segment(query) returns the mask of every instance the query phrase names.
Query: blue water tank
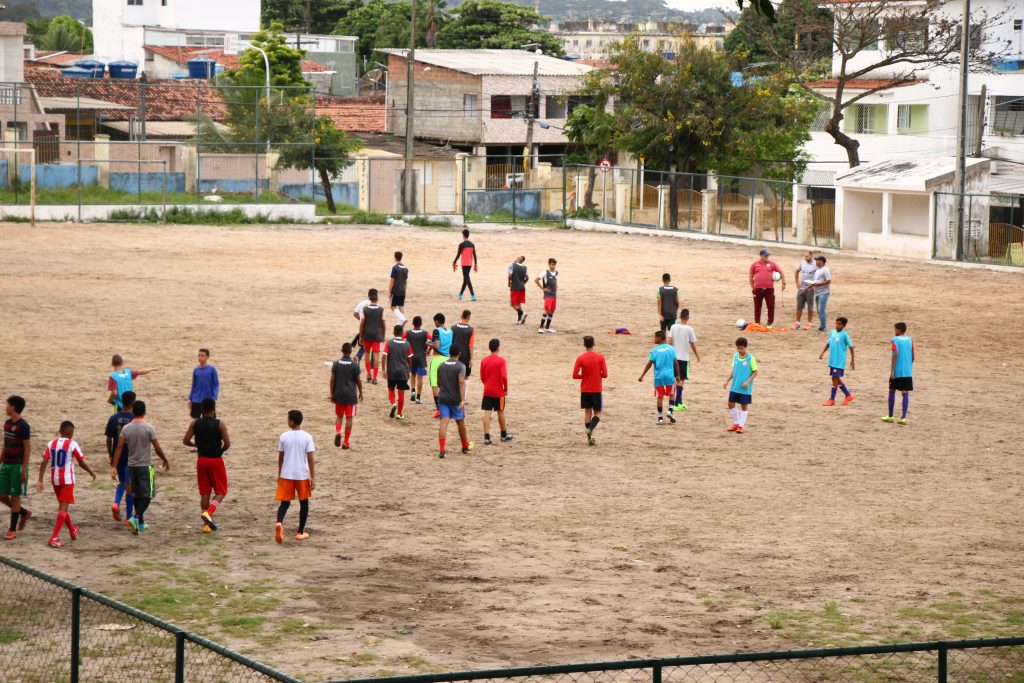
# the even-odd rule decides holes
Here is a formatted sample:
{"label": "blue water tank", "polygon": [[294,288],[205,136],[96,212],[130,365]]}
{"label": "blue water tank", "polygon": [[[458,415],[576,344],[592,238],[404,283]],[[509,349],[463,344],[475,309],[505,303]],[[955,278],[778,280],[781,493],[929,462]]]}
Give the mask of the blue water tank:
{"label": "blue water tank", "polygon": [[195,58],[187,61],[189,77],[195,79],[210,79],[215,74],[216,66],[216,61],[208,58]]}
{"label": "blue water tank", "polygon": [[90,78],[96,78],[100,79],[104,78],[105,72],[105,64],[99,61],[86,59],[75,62],[74,66],[90,71]]}
{"label": "blue water tank", "polygon": [[138,71],[138,64],[133,62],[125,61],[116,61],[109,63],[108,68],[109,74],[111,79],[136,79]]}
{"label": "blue water tank", "polygon": [[93,73],[91,70],[80,67],[75,66],[61,69],[62,77],[73,78],[83,78],[81,79],[93,78]]}

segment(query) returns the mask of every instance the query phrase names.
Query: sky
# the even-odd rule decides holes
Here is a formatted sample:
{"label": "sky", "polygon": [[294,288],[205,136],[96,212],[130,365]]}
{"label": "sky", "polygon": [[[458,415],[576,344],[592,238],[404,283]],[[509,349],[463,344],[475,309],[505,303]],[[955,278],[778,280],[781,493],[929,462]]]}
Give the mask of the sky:
{"label": "sky", "polygon": [[675,9],[689,11],[693,11],[711,7],[722,7],[736,10],[738,5],[732,0],[666,0],[666,4]]}

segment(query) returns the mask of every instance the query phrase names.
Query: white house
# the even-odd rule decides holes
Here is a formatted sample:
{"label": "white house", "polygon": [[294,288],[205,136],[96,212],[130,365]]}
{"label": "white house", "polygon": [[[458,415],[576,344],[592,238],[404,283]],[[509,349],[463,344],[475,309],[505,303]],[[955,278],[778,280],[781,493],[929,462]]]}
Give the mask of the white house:
{"label": "white house", "polygon": [[[1019,0],[972,0],[972,16],[1003,14],[1001,23],[985,36],[987,48],[1007,52],[992,73],[971,73],[969,80],[969,155],[977,149],[979,134],[981,155],[994,160],[991,166],[991,190],[1024,193],[1024,103],[1024,4]],[[844,111],[843,130],[860,142],[861,162],[955,155],[958,112],[959,73],[958,68],[933,68],[921,71],[917,82],[870,95]],[[812,133],[812,139],[806,148],[814,160],[810,169],[840,171],[846,168],[846,151],[834,143],[829,135],[820,130]],[[867,79],[846,84],[846,97],[852,97],[875,86],[893,73],[880,70],[869,74]],[[856,55],[848,66],[848,72],[872,64],[887,47],[882,39],[877,45]],[[947,16],[962,18],[963,0],[948,0],[940,11]],[[827,79],[812,85],[827,95],[834,93],[835,81]],[[834,55],[833,76],[838,72],[840,57]],[[982,86],[986,86],[985,100],[981,101]]]}
{"label": "white house", "polygon": [[223,44],[223,33],[247,34],[256,32],[260,29],[261,0],[125,0],[92,0],[93,18],[94,52],[96,59],[106,62],[124,60],[135,62],[142,66],[145,58],[144,44],[161,44],[154,42],[162,32],[172,35],[182,32],[214,34],[213,44]]}

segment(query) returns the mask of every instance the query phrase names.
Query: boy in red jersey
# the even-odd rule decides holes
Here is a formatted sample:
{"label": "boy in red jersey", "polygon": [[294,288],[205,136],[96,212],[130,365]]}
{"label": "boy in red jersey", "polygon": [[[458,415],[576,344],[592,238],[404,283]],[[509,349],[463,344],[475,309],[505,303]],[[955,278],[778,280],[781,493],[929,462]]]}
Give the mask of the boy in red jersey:
{"label": "boy in red jersey", "polygon": [[594,337],[588,335],[583,338],[585,352],[576,359],[573,371],[573,379],[581,379],[581,407],[585,414],[585,423],[588,445],[595,445],[593,433],[599,423],[603,410],[603,379],[608,377],[607,365],[604,356],[594,351],[595,342]]}
{"label": "boy in red jersey", "polygon": [[508,391],[508,378],[506,360],[499,355],[500,341],[492,338],[489,343],[490,355],[484,358],[480,365],[480,378],[483,385],[483,398],[482,403],[484,432],[485,432],[484,444],[489,445],[493,444],[490,433],[491,412],[497,412],[500,434],[500,440],[504,442],[512,440],[512,435],[508,433],[505,415],[505,401]]}
{"label": "boy in red jersey", "polygon": [[458,247],[456,256],[452,263],[452,267],[453,271],[457,270],[458,266],[461,265],[463,279],[461,288],[457,298],[461,301],[467,288],[469,289],[471,301],[476,301],[476,298],[470,276],[471,270],[476,273],[478,266],[475,245],[468,239],[470,234],[468,229],[463,229],[462,234],[463,240]]}
{"label": "boy in red jersey", "polygon": [[75,484],[74,464],[76,460],[95,482],[96,475],[84,460],[84,456],[78,444],[73,439],[75,426],[69,421],[62,421],[59,431],[60,436],[49,443],[43,453],[38,476],[37,491],[41,493],[43,489],[43,478],[48,462],[51,470],[51,481],[55,495],[58,501],[58,514],[52,534],[48,542],[49,547],[61,548],[65,545],[58,539],[62,527],[66,525],[72,541],[78,539],[79,527],[73,524],[69,512],[69,505],[75,502],[74,492]]}

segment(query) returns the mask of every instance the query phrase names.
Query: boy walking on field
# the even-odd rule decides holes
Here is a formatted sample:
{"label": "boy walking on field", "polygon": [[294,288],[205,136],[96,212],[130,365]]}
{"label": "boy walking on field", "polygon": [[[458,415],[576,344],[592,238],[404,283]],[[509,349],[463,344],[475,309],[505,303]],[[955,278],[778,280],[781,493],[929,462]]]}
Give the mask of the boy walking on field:
{"label": "boy walking on field", "polygon": [[201,510],[202,530],[205,534],[218,529],[213,517],[228,492],[228,482],[223,455],[230,447],[231,443],[227,426],[216,415],[216,401],[211,398],[204,398],[201,405],[202,415],[189,426],[183,439],[184,444],[197,452],[196,468]]}
{"label": "boy walking on field", "polygon": [[359,334],[366,354],[365,359],[367,375],[367,381],[376,385],[378,376],[380,351],[385,339],[385,332],[384,309],[378,303],[378,291],[372,288],[369,292],[370,303],[363,308],[360,323]]}
{"label": "boy walking on field", "polygon": [[209,349],[201,348],[198,352],[198,366],[193,369],[192,383],[188,400],[190,404],[190,416],[193,420],[202,417],[202,403],[207,397],[216,401],[219,397],[219,378],[216,368],[208,363],[210,354]]}
{"label": "boy walking on field", "polygon": [[[336,433],[334,439],[334,445],[345,450],[350,449],[350,438],[354,419],[357,413],[357,404],[363,400],[363,391],[361,379],[361,373],[358,361],[351,356],[353,348],[351,343],[346,342],[341,346],[342,356],[332,364],[330,383],[330,398],[335,405],[336,421]],[[344,419],[344,441],[342,441],[342,425]]]}
{"label": "boy walking on field", "polygon": [[484,445],[492,445],[490,430],[491,413],[496,411],[500,430],[500,440],[504,442],[512,440],[512,435],[507,432],[505,413],[505,401],[508,391],[508,378],[506,360],[499,355],[500,341],[492,338],[489,343],[490,354],[482,360],[480,367],[480,379],[483,384],[483,396],[482,405],[484,433],[485,431]]}
{"label": "boy walking on field", "polygon": [[49,547],[60,548],[65,547],[59,538],[62,527],[66,525],[72,542],[78,538],[79,527],[73,524],[69,511],[69,506],[74,503],[75,479],[74,463],[76,460],[95,482],[96,475],[85,461],[84,456],[78,444],[73,440],[74,432],[74,424],[69,421],[62,421],[59,431],[60,436],[49,443],[43,453],[38,475],[37,490],[40,494],[43,490],[43,476],[49,463],[51,471],[51,483],[58,502],[58,512],[56,522],[48,543]]}
{"label": "boy walking on field", "polygon": [[7,418],[4,424],[4,440],[2,453],[0,453],[0,501],[11,509],[9,529],[3,540],[15,540],[17,532],[23,529],[31,515],[31,511],[21,507],[21,498],[27,495],[28,460],[31,450],[31,430],[29,425],[22,417],[26,402],[21,396],[13,395],[7,398],[5,407]]}
{"label": "boy walking on field", "polygon": [[843,380],[845,372],[847,349],[849,350],[851,370],[855,369],[855,357],[853,343],[846,329],[848,321],[846,317],[838,317],[835,322],[835,328],[829,335],[829,339],[819,356],[819,360],[823,358],[825,351],[829,351],[829,370],[832,384],[830,398],[822,405],[827,406],[834,406],[837,393],[837,389],[841,389],[845,397],[840,405],[847,405],[853,401],[854,397],[846,386]]}
{"label": "boy walking on field", "polygon": [[733,356],[732,367],[729,377],[723,387],[729,389],[728,404],[733,423],[726,431],[743,434],[750,404],[752,400],[753,383],[758,373],[758,367],[757,362],[753,355],[748,353],[748,342],[746,338],[740,337],[735,341],[736,351]]}
{"label": "boy walking on field", "polygon": [[413,321],[413,328],[405,333],[405,337],[408,342],[413,353],[411,361],[411,368],[412,372],[410,385],[412,390],[411,400],[418,404],[422,404],[423,379],[428,373],[427,357],[428,339],[428,333],[422,329],[422,316],[414,316]]}
{"label": "boy walking on field", "polygon": [[[664,330],[660,330],[655,333],[655,347],[651,350],[648,361],[638,381],[642,382],[648,370],[654,367],[654,386],[657,409],[657,425],[664,425],[663,411],[664,399],[668,397],[671,402],[674,392],[674,388],[679,379],[676,361],[675,349],[670,345],[666,343],[666,336]],[[667,415],[671,424],[675,424],[676,420],[670,410]]]}
{"label": "boy walking on field", "polygon": [[693,329],[689,324],[690,311],[684,308],[680,311],[679,322],[671,326],[669,341],[673,346],[676,352],[676,358],[677,372],[679,379],[675,388],[675,396],[670,409],[677,411],[682,411],[688,408],[682,400],[685,382],[689,377],[689,370],[690,364],[689,355],[692,351],[696,360],[700,360],[698,351],[695,345],[697,338]]}
{"label": "boy walking on field", "polygon": [[136,370],[126,368],[122,356],[115,354],[112,358],[112,372],[108,379],[107,388],[109,393],[107,402],[112,405],[119,411],[123,408],[122,396],[125,392],[133,390],[133,380],[141,376],[155,371],[160,368],[147,368]]}
{"label": "boy walking on field", "polygon": [[528,281],[528,271],[525,265],[526,256],[520,256],[509,266],[508,273],[508,284],[510,291],[510,305],[517,313],[517,324],[524,325],[527,314],[523,311],[522,306],[526,300],[526,284]]}
{"label": "boy walking on field", "polygon": [[429,370],[429,383],[431,387],[436,409],[433,418],[440,418],[439,400],[438,371],[441,364],[447,360],[453,343],[453,336],[452,331],[444,327],[445,317],[442,313],[436,313],[433,320],[435,327],[432,332],[430,345],[431,355]]}
{"label": "boy walking on field", "polygon": [[662,277],[663,285],[659,288],[657,297],[658,301],[658,308],[661,330],[666,332],[672,327],[675,322],[678,309],[679,309],[678,288],[671,284],[671,277],[669,273],[664,273]]}
{"label": "boy walking on field", "polygon": [[117,475],[113,477],[117,482],[114,499],[111,510],[114,521],[121,522],[120,504],[124,496],[126,505],[124,518],[125,522],[133,516],[134,504],[134,495],[128,490],[127,447],[116,450],[120,435],[124,427],[134,419],[133,406],[137,395],[131,391],[126,391],[121,398],[123,405],[122,409],[109,418],[105,430],[106,444],[110,466]]}
{"label": "boy walking on field", "polygon": [[461,353],[460,348],[453,344],[449,351],[449,357],[440,364],[437,372],[439,388],[438,400],[440,417],[439,432],[439,458],[443,459],[446,455],[446,436],[448,424],[451,419],[456,421],[463,454],[467,454],[475,447],[468,439],[465,423],[465,384],[466,368],[459,360]]}
{"label": "boy walking on field", "polygon": [[[145,530],[144,516],[155,494],[155,474],[151,456],[154,450],[161,459],[164,471],[170,471],[169,463],[158,441],[155,428],[146,421],[146,404],[142,401],[136,401],[133,407],[134,419],[123,428],[118,441],[117,450],[127,447],[129,456],[127,461],[129,488],[135,499],[135,516],[128,519],[133,535],[137,535]],[[116,476],[116,471],[112,471],[112,476]]]}
{"label": "boy walking on field", "polygon": [[457,299],[462,300],[465,291],[468,287],[471,301],[476,301],[476,299],[470,275],[471,271],[476,272],[478,268],[477,255],[474,244],[469,239],[470,232],[467,228],[462,230],[463,241],[458,245],[456,256],[452,263],[452,268],[454,272],[457,268],[457,264],[461,265],[463,280]]}
{"label": "boy walking on field", "polygon": [[310,535],[305,531],[309,509],[309,500],[315,487],[314,472],[314,456],[315,448],[311,435],[301,429],[303,414],[298,410],[291,410],[288,414],[288,430],[282,433],[279,439],[278,456],[278,481],[276,498],[279,503],[275,528],[275,541],[279,544],[283,543],[284,535],[284,520],[293,499],[299,498],[300,512],[299,524],[295,538],[300,541],[308,539]]}
{"label": "boy walking on field", "polygon": [[580,389],[580,407],[584,412],[586,433],[589,447],[596,444],[592,434],[600,422],[603,410],[603,380],[609,376],[604,356],[594,351],[595,342],[594,337],[589,335],[583,337],[585,352],[576,358],[573,370],[572,378],[581,380]]}
{"label": "boy walking on field", "polygon": [[464,310],[459,321],[451,326],[452,338],[453,345],[457,345],[461,351],[460,361],[466,366],[466,377],[472,376],[472,354],[475,343],[475,332],[473,327],[470,323],[471,315],[471,311]]}
{"label": "boy walking on field", "polygon": [[540,276],[535,279],[535,283],[543,290],[543,310],[538,333],[554,333],[550,326],[556,309],[557,303],[558,272],[556,269],[557,261],[553,258],[548,258],[548,269]]}
{"label": "boy walking on field", "polygon": [[916,358],[914,344],[911,338],[906,334],[907,326],[905,322],[897,322],[895,326],[895,335],[891,342],[891,366],[889,383],[888,406],[888,415],[882,418],[882,422],[893,423],[894,417],[895,395],[898,390],[902,395],[902,408],[901,417],[896,422],[901,425],[907,424],[907,416],[909,405],[909,392],[913,390],[913,364]]}
{"label": "boy walking on field", "polygon": [[400,420],[404,420],[405,393],[410,388],[408,382],[411,371],[411,361],[413,353],[410,344],[402,336],[402,325],[396,324],[393,331],[395,336],[385,344],[382,362],[386,368],[387,376],[388,396],[390,404],[389,417]]}
{"label": "boy walking on field", "polygon": [[402,262],[403,254],[399,251],[394,252],[395,263],[390,274],[388,295],[390,300],[390,306],[395,315],[398,324],[404,326],[406,319],[404,315],[404,309],[408,276],[408,269]]}

